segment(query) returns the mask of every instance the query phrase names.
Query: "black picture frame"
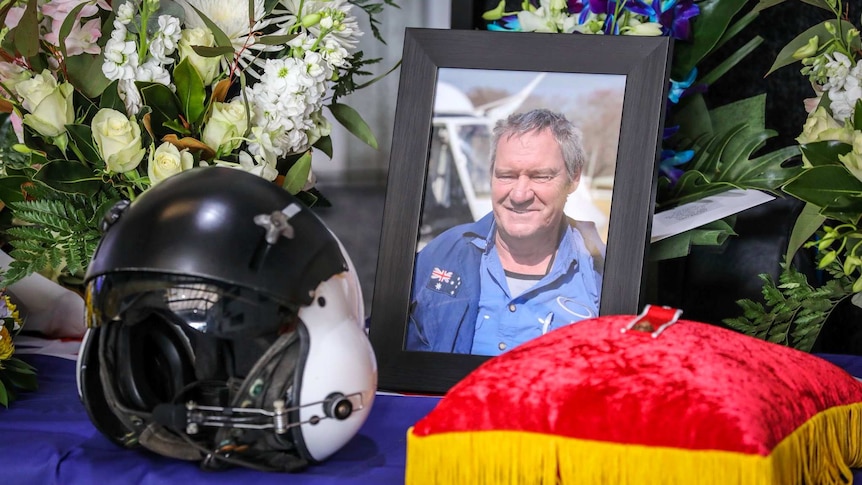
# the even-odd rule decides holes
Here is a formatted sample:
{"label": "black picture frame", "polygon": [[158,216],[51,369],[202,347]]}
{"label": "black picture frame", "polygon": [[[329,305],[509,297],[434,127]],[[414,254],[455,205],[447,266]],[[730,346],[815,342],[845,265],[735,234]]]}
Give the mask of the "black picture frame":
{"label": "black picture frame", "polygon": [[572,73],[619,74],[626,76],[626,83],[606,254],[600,314],[637,314],[644,300],[645,268],[655,197],[657,172],[673,40],[666,37],[611,36],[407,28],[405,37],[381,234],[380,248],[370,320],[369,335],[377,357],[380,389],[399,392],[443,393],[486,360],[486,356],[408,351],[404,348],[416,251],[428,164],[433,104],[438,70],[445,67],[457,68]]}

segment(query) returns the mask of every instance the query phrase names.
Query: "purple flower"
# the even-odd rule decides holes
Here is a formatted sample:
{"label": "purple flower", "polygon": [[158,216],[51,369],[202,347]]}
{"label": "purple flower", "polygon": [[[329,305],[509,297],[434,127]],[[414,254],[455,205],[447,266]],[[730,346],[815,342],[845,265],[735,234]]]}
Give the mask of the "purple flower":
{"label": "purple flower", "polygon": [[691,33],[690,24],[690,19],[696,16],[700,13],[699,7],[693,3],[693,0],[632,0],[627,6],[628,10],[634,13],[648,17],[650,21],[660,23],[662,27],[663,35],[671,36],[678,39],[688,39]]}
{"label": "purple flower", "polygon": [[567,0],[568,14],[579,14],[584,10],[585,6],[583,0]]}
{"label": "purple flower", "polygon": [[690,39],[691,31],[690,20],[700,14],[699,6],[694,4],[693,0],[680,0],[673,8],[665,11],[661,15],[659,21],[664,28],[668,29],[668,35],[678,39],[682,39],[686,40]]}
{"label": "purple flower", "polygon": [[616,7],[617,0],[588,0],[583,3],[583,7],[578,18],[578,23],[582,24],[586,23],[590,13],[597,14],[607,14],[602,29],[604,33],[610,35],[619,35],[618,27],[614,21],[615,17]]}

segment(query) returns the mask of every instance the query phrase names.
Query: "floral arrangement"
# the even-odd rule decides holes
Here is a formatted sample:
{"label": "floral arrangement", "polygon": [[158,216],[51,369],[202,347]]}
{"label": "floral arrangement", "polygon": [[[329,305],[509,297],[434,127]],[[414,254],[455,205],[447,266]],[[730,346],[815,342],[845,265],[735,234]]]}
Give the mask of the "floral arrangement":
{"label": "floral arrangement", "polygon": [[8,0],[0,3],[3,22],[0,68],[0,111],[8,114],[11,130],[4,127],[6,145],[0,152],[0,199],[6,208],[0,216],[0,228],[14,260],[3,276],[4,286],[36,271],[69,286],[80,282],[99,238],[99,223],[106,209],[121,199],[132,200],[174,173],[200,166],[226,166],[251,172],[280,184],[310,205],[325,200],[313,187],[312,148],[331,156],[330,124],[324,116],[324,108],[353,134],[375,148],[376,140],[359,114],[339,99],[364,86],[356,81],[376,59],[366,59],[356,48],[360,31],[354,11],[365,11],[375,36],[380,40],[377,16],[392,0],[225,0]]}
{"label": "floral arrangement", "polygon": [[4,407],[8,407],[10,403],[16,399],[16,391],[32,391],[37,389],[36,370],[32,366],[14,356],[15,348],[13,339],[23,327],[23,323],[16,306],[3,289],[0,293],[0,338],[0,402]]}
{"label": "floral arrangement", "polygon": [[[811,350],[826,320],[839,303],[849,298],[858,306],[862,306],[862,229],[859,224],[862,213],[862,63],[862,45],[858,28],[848,21],[848,6],[837,0],[812,0],[805,2],[832,12],[834,18],[815,25],[797,36],[780,51],[770,71],[801,62],[801,73],[811,84],[814,97],[803,101],[809,114],[797,139],[804,160],[801,172],[781,187],[783,192],[804,202],[805,206],[795,224],[783,269],[777,284],[768,275],[762,275],[764,303],[740,300],[743,316],[725,321],[728,325],[747,334],[807,351]],[[814,285],[790,264],[795,253],[802,247],[816,249],[819,268],[825,276],[825,283]],[[762,0],[759,9],[779,5],[782,1]]]}
{"label": "floral arrangement", "polygon": [[[526,31],[578,34],[670,36],[675,39],[665,128],[660,161],[656,209],[660,211],[734,188],[753,189],[776,192],[781,184],[797,173],[797,169],[781,165],[798,154],[798,147],[788,147],[754,156],[776,132],[765,128],[765,99],[762,95],[710,109],[704,97],[708,87],[752,52],[763,40],[759,37],[753,38],[706,73],[698,71],[698,66],[723,44],[742,31],[757,17],[758,10],[743,12],[747,0],[525,0],[514,2],[504,0],[483,15],[489,30]],[[652,244],[649,258],[656,260],[685,256],[694,244],[718,244],[734,233],[730,222],[719,221]]]}

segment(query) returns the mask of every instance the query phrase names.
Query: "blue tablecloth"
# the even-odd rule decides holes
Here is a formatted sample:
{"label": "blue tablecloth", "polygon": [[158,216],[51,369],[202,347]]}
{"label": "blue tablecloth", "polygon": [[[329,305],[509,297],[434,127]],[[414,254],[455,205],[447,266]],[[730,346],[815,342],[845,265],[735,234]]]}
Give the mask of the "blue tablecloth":
{"label": "blue tablecloth", "polygon": [[9,409],[0,408],[0,483],[7,485],[85,484],[89,485],[130,484],[152,485],[159,484],[285,484],[297,485],[314,484],[395,484],[404,482],[406,430],[434,407],[439,398],[384,395],[377,395],[369,419],[357,435],[341,450],[323,464],[313,466],[298,474],[269,473],[237,468],[218,472],[201,471],[195,463],[166,458],[149,452],[128,450],[118,447],[98,433],[91,423],[77,396],[73,361],[41,355],[28,355],[21,357],[38,368],[40,389],[36,392],[21,394]]}
{"label": "blue tablecloth", "polygon": [[[25,394],[8,409],[0,409],[0,481],[6,485],[92,484],[96,485],[125,484],[266,484],[273,483],[297,485],[391,484],[404,482],[406,429],[427,414],[438,403],[438,398],[384,395],[377,396],[368,421],[353,440],[324,464],[313,466],[301,473],[289,475],[261,472],[245,469],[234,469],[218,472],[201,471],[196,464],[162,457],[148,452],[123,449],[113,444],[95,430],[77,396],[74,374],[74,361],[39,355],[31,355],[24,358],[39,369],[39,392]],[[856,376],[862,376],[862,358],[838,355],[822,355]],[[862,469],[853,476],[862,482]]]}

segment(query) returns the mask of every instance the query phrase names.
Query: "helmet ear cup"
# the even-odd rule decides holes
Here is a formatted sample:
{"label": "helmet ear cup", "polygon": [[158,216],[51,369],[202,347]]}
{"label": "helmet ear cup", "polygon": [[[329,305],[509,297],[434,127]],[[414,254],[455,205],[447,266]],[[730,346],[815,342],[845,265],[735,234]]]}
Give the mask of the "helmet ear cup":
{"label": "helmet ear cup", "polygon": [[187,384],[194,381],[194,358],[187,343],[176,327],[158,315],[152,313],[137,323],[116,325],[115,367],[118,396],[129,406],[138,410],[151,411],[157,404],[171,402]]}
{"label": "helmet ear cup", "polygon": [[88,330],[79,353],[78,371],[79,379],[79,393],[87,413],[97,429],[104,435],[119,445],[124,445],[122,438],[128,431],[127,427],[117,416],[109,403],[102,386],[100,374],[102,370],[99,355],[99,340],[105,338],[105,327],[93,327]]}

